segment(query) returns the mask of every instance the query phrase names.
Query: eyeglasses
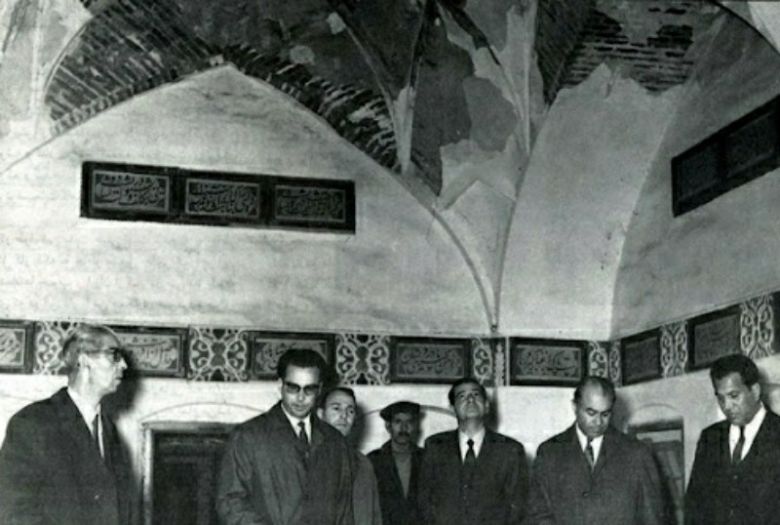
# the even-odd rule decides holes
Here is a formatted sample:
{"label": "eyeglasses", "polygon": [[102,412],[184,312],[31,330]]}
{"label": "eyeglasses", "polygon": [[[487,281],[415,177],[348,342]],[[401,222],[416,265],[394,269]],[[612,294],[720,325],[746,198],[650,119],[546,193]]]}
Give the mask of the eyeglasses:
{"label": "eyeglasses", "polygon": [[108,356],[110,360],[114,363],[119,363],[124,357],[124,349],[120,347],[109,347],[109,348],[86,352],[90,354],[102,354]]}
{"label": "eyeglasses", "polygon": [[299,394],[302,388],[305,395],[310,397],[318,394],[320,387],[319,383],[302,386],[288,381],[284,381],[284,388],[287,393],[295,395]]}

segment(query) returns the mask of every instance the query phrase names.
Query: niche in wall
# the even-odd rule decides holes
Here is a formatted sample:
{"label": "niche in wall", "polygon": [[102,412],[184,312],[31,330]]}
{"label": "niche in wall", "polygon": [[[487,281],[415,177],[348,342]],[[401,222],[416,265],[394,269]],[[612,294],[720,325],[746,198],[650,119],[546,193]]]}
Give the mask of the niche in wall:
{"label": "niche in wall", "polygon": [[215,504],[216,483],[219,464],[225,444],[234,425],[213,423],[156,423],[146,426],[144,435],[149,451],[144,481],[143,507],[144,525],[218,525]]}

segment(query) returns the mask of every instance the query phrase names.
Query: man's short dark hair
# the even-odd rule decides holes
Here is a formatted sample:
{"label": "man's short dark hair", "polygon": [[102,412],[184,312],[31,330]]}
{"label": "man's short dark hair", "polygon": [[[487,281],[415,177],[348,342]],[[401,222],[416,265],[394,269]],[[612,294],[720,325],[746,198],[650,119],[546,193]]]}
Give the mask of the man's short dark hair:
{"label": "man's short dark hair", "polygon": [[582,398],[582,393],[586,387],[596,387],[600,388],[602,393],[610,397],[612,403],[614,404],[616,398],[616,394],[614,384],[609,379],[598,376],[585,376],[578,384],[574,392],[574,403],[579,405]]}
{"label": "man's short dark hair", "polygon": [[357,406],[356,396],[354,392],[351,388],[340,386],[338,386],[328,390],[320,397],[319,404],[319,408],[325,408],[327,403],[328,399],[333,393],[340,392],[344,393],[351,397]]}
{"label": "man's short dark hair", "polygon": [[476,378],[470,377],[464,377],[459,379],[453,383],[448,393],[448,399],[450,404],[454,406],[455,400],[455,392],[456,388],[462,385],[467,384],[472,384],[476,385],[479,389],[483,399],[488,400],[487,392],[485,388]]}
{"label": "man's short dark hair", "polygon": [[735,373],[739,374],[744,384],[749,387],[759,382],[760,377],[758,369],[753,360],[742,354],[730,354],[717,359],[712,365],[710,369],[710,377],[713,384],[730,374]]}
{"label": "man's short dark hair", "polygon": [[327,365],[323,357],[318,352],[308,349],[288,349],[279,359],[277,365],[277,378],[284,379],[289,366],[296,366],[302,368],[318,368],[320,375],[320,381],[324,382],[327,375]]}

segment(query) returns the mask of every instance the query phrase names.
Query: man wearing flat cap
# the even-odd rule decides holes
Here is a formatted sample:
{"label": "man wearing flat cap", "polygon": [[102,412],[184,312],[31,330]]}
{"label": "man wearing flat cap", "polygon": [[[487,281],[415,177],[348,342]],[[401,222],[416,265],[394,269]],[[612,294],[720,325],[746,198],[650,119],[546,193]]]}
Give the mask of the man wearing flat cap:
{"label": "man wearing flat cap", "polygon": [[383,525],[409,525],[419,523],[417,512],[417,487],[422,453],[422,449],[416,445],[419,428],[420,405],[409,401],[400,401],[387,406],[379,412],[391,437],[381,448],[373,451],[368,456],[373,465],[378,484]]}

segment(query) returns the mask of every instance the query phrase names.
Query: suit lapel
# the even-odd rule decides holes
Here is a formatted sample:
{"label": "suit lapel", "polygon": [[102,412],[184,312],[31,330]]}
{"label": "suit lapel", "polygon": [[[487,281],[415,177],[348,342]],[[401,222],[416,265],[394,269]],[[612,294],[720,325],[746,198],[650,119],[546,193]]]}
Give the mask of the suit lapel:
{"label": "suit lapel", "polygon": [[[107,473],[108,471],[99,451],[95,446],[92,434],[83,417],[71,399],[66,390],[62,389],[55,396],[56,402],[60,405],[58,411],[59,425],[64,437],[72,442],[72,446],[68,448],[75,460],[81,463],[87,461],[91,468]],[[104,434],[108,425],[104,425]],[[104,446],[106,440],[104,435]]]}

